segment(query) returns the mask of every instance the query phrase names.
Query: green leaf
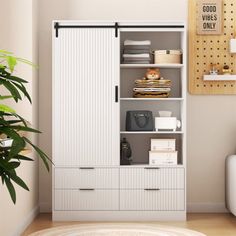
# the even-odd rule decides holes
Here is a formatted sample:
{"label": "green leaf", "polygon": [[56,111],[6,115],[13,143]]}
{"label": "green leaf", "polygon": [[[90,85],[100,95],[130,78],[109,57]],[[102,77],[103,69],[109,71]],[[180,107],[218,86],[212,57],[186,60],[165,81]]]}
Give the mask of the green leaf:
{"label": "green leaf", "polygon": [[20,131],[20,130],[23,131],[32,132],[37,133],[41,133],[41,132],[35,129],[29,127],[21,126],[10,126],[11,129],[12,127],[12,129]]}
{"label": "green leaf", "polygon": [[12,114],[17,118],[19,118],[22,123],[23,123],[25,127],[28,127],[27,122],[24,118],[17,114]]}
{"label": "green leaf", "polygon": [[20,186],[26,190],[29,191],[29,189],[27,185],[25,183],[21,178],[14,174],[9,174],[10,179],[12,180]]}
{"label": "green leaf", "polygon": [[6,99],[13,98],[13,97],[9,95],[3,96],[0,95],[0,100],[5,100]]}
{"label": "green leaf", "polygon": [[17,59],[15,57],[11,56],[7,56],[6,58],[8,65],[9,68],[11,72],[13,72],[15,67],[17,63]]}
{"label": "green leaf", "polygon": [[23,84],[20,85],[14,82],[12,82],[22,93],[26,96],[30,103],[32,103],[31,97],[30,96]]}
{"label": "green leaf", "polygon": [[0,54],[11,55],[14,53],[1,49],[0,52]]}
{"label": "green leaf", "polygon": [[34,160],[28,157],[22,155],[18,155],[11,158],[14,159],[29,161],[34,161]]}
{"label": "green leaf", "polygon": [[17,58],[19,57],[15,58],[18,60],[16,61],[22,62],[36,68],[38,68],[38,66],[30,61],[26,59],[22,58]]}
{"label": "green leaf", "polygon": [[8,106],[3,104],[0,104],[0,111],[8,113],[15,113],[15,110]]}
{"label": "green leaf", "polygon": [[3,162],[4,161],[0,162],[0,166],[6,171],[9,171],[17,168],[18,166],[19,168],[20,162],[9,162],[5,161]]}
{"label": "green leaf", "polygon": [[8,81],[3,81],[3,85],[6,87],[13,97],[16,102],[18,102],[18,99],[22,100],[21,96],[17,89]]}
{"label": "green leaf", "polygon": [[12,200],[15,205],[16,202],[16,194],[15,189],[13,185],[10,180],[6,177],[4,179],[8,190]]}
{"label": "green leaf", "polygon": [[44,163],[44,164],[48,171],[49,171],[49,166],[48,161],[50,161],[52,163],[48,156],[39,148],[33,144],[30,140],[25,137],[23,137],[25,141],[31,145],[35,150],[41,158]]}
{"label": "green leaf", "polygon": [[12,80],[19,83],[27,83],[29,82],[21,78],[14,76],[11,75],[7,77],[7,79]]}

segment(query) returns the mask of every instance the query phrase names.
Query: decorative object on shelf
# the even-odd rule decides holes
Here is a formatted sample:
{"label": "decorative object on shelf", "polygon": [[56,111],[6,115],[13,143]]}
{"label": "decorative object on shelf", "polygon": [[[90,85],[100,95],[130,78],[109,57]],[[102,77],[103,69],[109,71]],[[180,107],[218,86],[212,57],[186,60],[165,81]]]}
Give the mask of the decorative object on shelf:
{"label": "decorative object on shelf", "polygon": [[231,75],[231,70],[228,65],[224,65],[222,71],[223,75]]}
{"label": "decorative object on shelf", "polygon": [[231,54],[236,53],[236,38],[232,38],[234,39],[230,39],[230,46],[229,44],[230,49],[230,53],[233,53]]}
{"label": "decorative object on shelf", "polygon": [[176,150],[176,140],[174,139],[151,139],[151,151],[149,151],[149,165],[176,165],[178,164],[177,155],[178,152]]}
{"label": "decorative object on shelf", "polygon": [[158,50],[154,51],[154,63],[157,64],[181,64],[182,62],[182,54],[181,50]]}
{"label": "decorative object on shelf", "polygon": [[151,151],[175,151],[176,145],[176,139],[151,139]]}
{"label": "decorative object on shelf", "polygon": [[123,61],[124,64],[150,64],[151,60],[150,49],[151,42],[150,40],[140,41],[129,40],[125,40],[124,42]]}
{"label": "decorative object on shelf", "polygon": [[219,71],[216,64],[212,64],[211,67],[210,71],[209,72],[210,75],[218,75]]}
{"label": "decorative object on shelf", "polygon": [[155,80],[160,79],[161,74],[160,76],[160,70],[159,68],[151,69],[153,68],[149,69],[151,68],[147,69],[146,75],[145,79],[150,80]]}
{"label": "decorative object on shelf", "polygon": [[[164,111],[160,111],[159,115],[161,116],[159,117],[155,117],[155,127],[156,131],[163,130],[171,130],[175,132],[177,128],[181,128],[181,122],[175,117],[169,117],[171,116],[171,112],[169,115],[165,110],[164,117],[163,114]],[[170,116],[165,116],[168,115]]]}
{"label": "decorative object on shelf", "polygon": [[178,164],[177,159],[177,151],[163,151],[159,150],[161,151],[149,151],[149,165],[176,165]]}
{"label": "decorative object on shelf", "polygon": [[127,111],[126,114],[126,131],[153,131],[153,118],[152,111],[142,110],[136,110],[132,111]]}
{"label": "decorative object on shelf", "polygon": [[127,138],[123,138],[120,145],[120,164],[123,165],[130,165],[132,161],[132,152],[129,142],[125,139]]}
{"label": "decorative object on shelf", "polygon": [[200,35],[218,35],[222,33],[222,0],[198,0],[197,3],[197,34]]}
{"label": "decorative object on shelf", "polygon": [[147,71],[144,78],[143,79],[135,80],[135,86],[133,89],[133,97],[136,98],[165,98],[169,97],[171,89],[171,82],[170,80],[166,80],[162,77],[161,76],[160,71],[157,67],[156,69],[147,69]]}

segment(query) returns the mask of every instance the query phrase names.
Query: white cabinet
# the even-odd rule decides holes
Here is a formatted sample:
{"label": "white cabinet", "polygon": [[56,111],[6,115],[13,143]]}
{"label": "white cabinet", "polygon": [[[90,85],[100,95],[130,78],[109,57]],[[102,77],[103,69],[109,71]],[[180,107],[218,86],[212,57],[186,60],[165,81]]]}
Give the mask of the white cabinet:
{"label": "white cabinet", "polygon": [[[53,28],[53,107],[52,111],[53,147],[53,220],[103,220],[107,221],[124,220],[186,220],[186,183],[185,179],[186,165],[186,34],[185,24],[181,23],[170,24],[153,22],[146,23],[65,21],[56,21]],[[159,49],[181,49],[183,53],[182,64],[138,64],[121,64],[124,39],[139,40],[151,40],[152,50]],[[125,130],[125,124],[126,112],[130,110],[150,110],[156,117],[159,110],[170,110],[174,116],[182,122],[182,127],[175,132],[166,131],[130,132]],[[172,81],[172,92],[169,98],[133,98],[132,92],[135,80],[143,77],[148,68],[159,68],[162,76]],[[170,139],[175,139],[178,153],[178,164],[173,166],[149,166],[148,156],[151,138]],[[129,166],[120,166],[120,142],[121,138],[126,138],[132,146],[133,163]]]}
{"label": "white cabinet", "polygon": [[114,29],[106,28],[61,28],[58,37],[54,37],[54,66],[53,70],[54,74],[53,85],[53,159],[56,166],[91,166],[105,165],[110,166],[119,164],[119,105],[116,99],[116,87],[119,83],[119,41],[114,35]]}

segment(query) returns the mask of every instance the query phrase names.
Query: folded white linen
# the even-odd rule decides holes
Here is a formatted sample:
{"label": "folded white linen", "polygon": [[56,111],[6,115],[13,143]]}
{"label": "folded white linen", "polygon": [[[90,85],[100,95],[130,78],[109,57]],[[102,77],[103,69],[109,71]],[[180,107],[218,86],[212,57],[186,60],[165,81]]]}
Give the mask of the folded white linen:
{"label": "folded white linen", "polygon": [[136,92],[169,92],[172,90],[169,88],[133,88],[133,91]]}
{"label": "folded white linen", "polygon": [[149,58],[150,56],[150,54],[123,54],[123,57],[126,58]]}
{"label": "folded white linen", "polygon": [[124,43],[124,45],[151,45],[151,41],[149,40],[139,41],[129,40],[125,40]]}

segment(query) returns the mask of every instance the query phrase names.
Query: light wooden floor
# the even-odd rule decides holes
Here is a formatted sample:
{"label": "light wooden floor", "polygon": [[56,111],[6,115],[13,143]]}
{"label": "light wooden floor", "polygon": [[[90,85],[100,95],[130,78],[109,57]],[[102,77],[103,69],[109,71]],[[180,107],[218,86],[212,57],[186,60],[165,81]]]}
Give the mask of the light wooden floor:
{"label": "light wooden floor", "polygon": [[[166,222],[164,223],[156,222],[156,224],[161,224],[173,226],[182,227],[198,231],[203,233],[209,236],[236,236],[236,217],[230,214],[188,214],[188,220],[185,222]],[[51,222],[51,214],[40,214],[30,226],[26,230],[22,236],[26,236],[36,231],[57,226],[69,225],[76,224],[81,224],[78,222]],[[149,223],[154,223],[153,221]]]}

